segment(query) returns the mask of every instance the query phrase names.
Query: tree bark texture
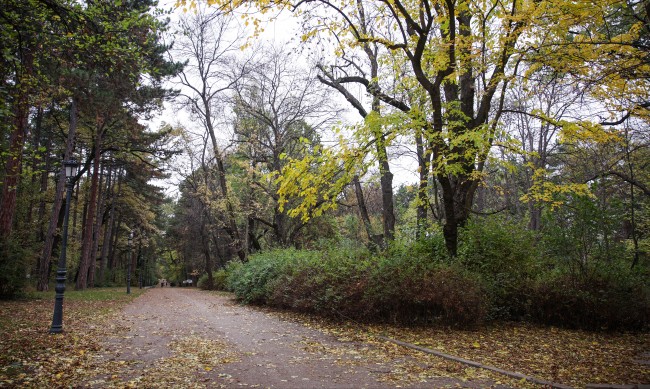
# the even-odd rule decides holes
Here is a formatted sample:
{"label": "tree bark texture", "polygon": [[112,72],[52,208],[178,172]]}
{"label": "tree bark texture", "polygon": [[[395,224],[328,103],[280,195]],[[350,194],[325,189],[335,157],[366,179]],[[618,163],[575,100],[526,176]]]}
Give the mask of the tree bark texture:
{"label": "tree bark texture", "polygon": [[87,201],[87,208],[83,224],[83,239],[81,253],[81,257],[79,265],[79,272],[75,288],[77,290],[84,290],[88,285],[88,279],[90,267],[95,265],[94,261],[95,253],[91,253],[93,246],[92,241],[95,234],[94,229],[94,221],[96,216],[99,185],[99,175],[101,148],[103,128],[103,123],[98,123],[94,147],[93,164],[91,179],[91,183],[89,195]]}

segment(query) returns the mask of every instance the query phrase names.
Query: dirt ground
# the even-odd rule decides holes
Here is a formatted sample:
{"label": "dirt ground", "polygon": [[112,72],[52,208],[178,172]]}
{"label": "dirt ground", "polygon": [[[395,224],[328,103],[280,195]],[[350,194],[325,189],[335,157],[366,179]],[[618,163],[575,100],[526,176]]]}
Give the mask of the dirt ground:
{"label": "dirt ground", "polygon": [[118,335],[107,335],[101,361],[119,367],[118,374],[97,377],[87,384],[92,387],[124,386],[143,387],[208,387],[317,388],[470,387],[504,387],[487,381],[462,381],[446,377],[421,375],[416,382],[400,379],[399,372],[406,366],[422,363],[416,356],[400,353],[391,354],[373,353],[375,345],[335,337],[258,309],[240,305],[229,295],[203,292],[193,288],[155,288],[148,291],[125,308],[118,324],[121,329]]}

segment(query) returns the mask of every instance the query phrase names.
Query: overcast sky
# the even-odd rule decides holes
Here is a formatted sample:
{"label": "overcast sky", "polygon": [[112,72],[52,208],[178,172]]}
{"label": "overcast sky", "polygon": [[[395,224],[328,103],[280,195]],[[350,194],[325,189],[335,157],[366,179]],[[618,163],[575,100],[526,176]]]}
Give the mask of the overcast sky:
{"label": "overcast sky", "polygon": [[[309,58],[310,50],[305,50],[300,38],[299,24],[289,12],[277,15],[274,21],[267,21],[263,23],[264,31],[260,38],[269,44],[275,44],[297,52],[302,59],[298,65],[306,68],[313,65],[315,58]],[[167,102],[162,113],[146,123],[151,129],[158,129],[165,123],[176,125],[180,124],[187,128],[191,128],[198,132],[202,131],[200,123],[192,122],[188,114],[175,108],[171,102]],[[413,156],[407,154],[391,162],[391,168],[394,175],[394,186],[397,187],[405,183],[412,183],[417,182],[417,163]],[[172,174],[172,178],[165,180],[158,180],[153,184],[165,187],[168,195],[175,197],[177,193],[177,186],[182,178],[179,174]],[[351,109],[348,103],[341,97],[340,105],[348,111],[343,118],[344,122],[352,123],[360,121],[361,117],[355,110]],[[182,9],[174,9],[171,15],[173,29],[177,22],[179,15],[183,14]],[[353,91],[357,98],[362,102],[367,99],[364,91],[360,88]],[[174,8],[175,0],[165,0],[160,2],[162,8]],[[176,164],[187,165],[188,161],[179,157]],[[310,52],[320,52],[320,50],[313,50]],[[252,28],[250,32],[252,36]]]}

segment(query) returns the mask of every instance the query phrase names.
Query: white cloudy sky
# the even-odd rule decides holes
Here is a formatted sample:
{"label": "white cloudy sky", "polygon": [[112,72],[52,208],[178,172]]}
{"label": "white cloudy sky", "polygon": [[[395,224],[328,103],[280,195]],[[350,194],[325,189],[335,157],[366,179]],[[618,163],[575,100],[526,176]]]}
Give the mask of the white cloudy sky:
{"label": "white cloudy sky", "polygon": [[[264,23],[264,32],[261,37],[266,43],[280,45],[290,49],[294,49],[302,55],[303,61],[298,66],[310,66],[315,60],[308,58],[308,50],[300,50],[299,46],[301,43],[299,25],[290,13],[278,14],[274,21]],[[173,125],[182,125],[187,128],[194,128],[197,132],[201,132],[200,123],[191,122],[188,114],[175,108],[169,101],[162,112],[152,120],[147,123],[151,128],[159,128],[164,122]],[[398,186],[404,183],[412,183],[417,181],[416,168],[417,164],[413,156],[408,154],[392,161],[391,166],[394,176],[394,186]],[[158,180],[154,184],[167,188],[167,194],[171,196],[177,196],[177,186],[182,178],[180,174],[172,174],[172,178],[165,180]],[[344,117],[345,122],[352,123],[362,119],[355,110],[351,109],[345,100],[341,98],[341,106],[349,110]],[[173,24],[184,11],[175,8],[170,16]],[[176,0],[165,0],[160,2],[163,8],[172,8]],[[367,97],[361,88],[354,92],[360,101],[364,101]],[[188,160],[178,157],[177,165],[189,165]],[[313,50],[317,53],[321,50]]]}

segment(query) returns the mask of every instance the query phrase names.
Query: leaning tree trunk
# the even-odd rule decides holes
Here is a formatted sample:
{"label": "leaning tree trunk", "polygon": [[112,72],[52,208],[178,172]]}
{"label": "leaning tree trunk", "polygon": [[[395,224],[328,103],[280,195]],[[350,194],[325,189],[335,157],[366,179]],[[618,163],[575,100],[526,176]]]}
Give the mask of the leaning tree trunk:
{"label": "leaning tree trunk", "polygon": [[363,224],[369,239],[371,243],[371,248],[374,249],[382,248],[383,240],[381,235],[373,234],[371,223],[367,209],[360,181],[358,175],[355,175],[353,179],[354,188],[361,217]]}

